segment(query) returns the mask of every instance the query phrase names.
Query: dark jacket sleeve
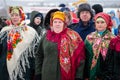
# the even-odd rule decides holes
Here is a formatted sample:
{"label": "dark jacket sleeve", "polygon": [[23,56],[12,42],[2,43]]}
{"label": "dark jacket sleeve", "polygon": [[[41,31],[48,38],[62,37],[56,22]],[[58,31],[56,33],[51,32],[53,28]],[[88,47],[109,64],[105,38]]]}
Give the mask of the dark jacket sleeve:
{"label": "dark jacket sleeve", "polygon": [[103,73],[103,79],[108,80],[112,80],[113,74],[112,75],[113,69],[114,63],[113,65],[114,61],[114,51],[109,48],[106,56],[105,63],[105,69]]}
{"label": "dark jacket sleeve", "polygon": [[0,42],[0,55],[2,52],[2,44]]}
{"label": "dark jacket sleeve", "polygon": [[78,48],[80,52],[79,51],[79,56],[78,57],[80,58],[77,58],[81,60],[80,61],[78,60],[79,61],[78,64],[79,64],[76,72],[76,79],[80,79],[79,80],[83,79],[84,68],[85,62],[85,46],[83,41],[81,41],[81,42],[78,47]]}
{"label": "dark jacket sleeve", "polygon": [[81,66],[77,69],[76,78],[75,80],[82,80],[83,79],[83,75],[84,71],[85,60],[81,60],[80,65]]}
{"label": "dark jacket sleeve", "polygon": [[0,41],[0,80],[9,80],[9,76],[7,68],[6,60],[7,52],[7,37],[4,38],[4,39]]}
{"label": "dark jacket sleeve", "polygon": [[84,78],[89,78],[90,77],[89,73],[90,75],[90,69],[92,57],[91,55],[92,53],[92,48],[89,42],[87,41],[89,40],[85,40],[85,54],[86,52],[85,57],[86,55],[85,63],[84,74]]}
{"label": "dark jacket sleeve", "polygon": [[39,45],[39,47],[35,55],[35,80],[41,80],[37,78],[41,78],[41,73],[42,75],[41,70],[42,72],[42,66],[44,57],[43,52],[44,54],[43,48],[43,44],[42,44],[44,39],[45,35],[41,38]]}

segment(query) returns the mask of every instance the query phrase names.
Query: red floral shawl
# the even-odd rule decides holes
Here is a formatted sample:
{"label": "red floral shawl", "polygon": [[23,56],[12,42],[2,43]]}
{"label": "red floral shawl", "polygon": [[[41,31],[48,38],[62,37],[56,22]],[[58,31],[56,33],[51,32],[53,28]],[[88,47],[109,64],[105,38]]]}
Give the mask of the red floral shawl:
{"label": "red floral shawl", "polygon": [[59,59],[60,63],[61,76],[61,80],[75,80],[75,76],[77,68],[79,67],[80,63],[81,60],[85,59],[85,54],[84,56],[85,52],[84,44],[83,42],[79,35],[77,33],[70,29],[66,28],[67,29],[64,29],[61,33],[57,34],[53,32],[50,31],[50,29],[47,33],[47,39],[53,42],[57,42],[58,44]]}

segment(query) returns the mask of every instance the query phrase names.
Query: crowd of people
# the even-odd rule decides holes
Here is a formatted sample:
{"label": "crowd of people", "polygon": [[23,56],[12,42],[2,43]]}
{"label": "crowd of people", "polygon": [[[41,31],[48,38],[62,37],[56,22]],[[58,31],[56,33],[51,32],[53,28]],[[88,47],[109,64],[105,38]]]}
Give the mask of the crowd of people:
{"label": "crowd of people", "polygon": [[30,23],[28,24],[25,23],[25,14],[21,6],[10,6],[8,12],[9,10],[10,19],[4,20],[0,19],[0,80],[120,80],[120,27],[120,23],[119,18],[116,18],[114,11],[110,11],[110,13],[103,12],[103,8],[100,4],[96,4],[92,6],[87,3],[81,3],[77,8],[77,12],[75,13],[76,19],[70,14],[73,14],[70,9],[64,6],[60,9],[51,9],[44,17],[42,12],[36,11],[32,11],[30,15]]}

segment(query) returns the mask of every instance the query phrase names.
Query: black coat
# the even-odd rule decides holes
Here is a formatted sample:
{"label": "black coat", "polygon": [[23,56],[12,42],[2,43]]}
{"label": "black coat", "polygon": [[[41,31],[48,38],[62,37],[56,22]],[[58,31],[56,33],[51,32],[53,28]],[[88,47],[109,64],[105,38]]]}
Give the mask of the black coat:
{"label": "black coat", "polygon": [[5,37],[3,41],[1,37],[0,42],[3,42],[1,43],[0,44],[0,80],[9,80],[9,75],[7,69],[6,61],[7,51],[7,37],[6,39]]}
{"label": "black coat", "polygon": [[103,73],[104,75],[103,80],[120,80],[120,52],[118,52],[114,50],[109,48],[108,51],[106,58],[105,65],[105,72]]}

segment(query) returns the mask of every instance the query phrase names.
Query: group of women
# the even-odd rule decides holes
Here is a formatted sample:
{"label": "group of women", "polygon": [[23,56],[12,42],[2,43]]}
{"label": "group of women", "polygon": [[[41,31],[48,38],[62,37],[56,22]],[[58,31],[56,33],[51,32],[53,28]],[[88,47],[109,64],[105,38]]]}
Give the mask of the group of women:
{"label": "group of women", "polygon": [[114,36],[111,32],[112,21],[109,15],[103,12],[96,14],[94,18],[96,31],[91,33],[87,35],[87,36],[84,42],[80,35],[75,31],[67,27],[66,18],[65,13],[58,10],[59,11],[56,11],[50,15],[50,22],[49,28],[45,31],[44,35],[41,28],[39,29],[35,23],[34,25],[35,22],[39,24],[41,23],[37,19],[42,20],[43,18],[41,14],[35,11],[33,11],[34,15],[32,17],[31,22],[28,27],[28,25],[24,24],[24,18],[25,20],[24,13],[22,7],[10,7],[9,10],[10,15],[11,19],[9,21],[10,25],[3,28],[0,33],[0,80],[120,80],[120,47],[119,48],[120,42],[120,27],[118,28],[119,32],[117,36]]}

